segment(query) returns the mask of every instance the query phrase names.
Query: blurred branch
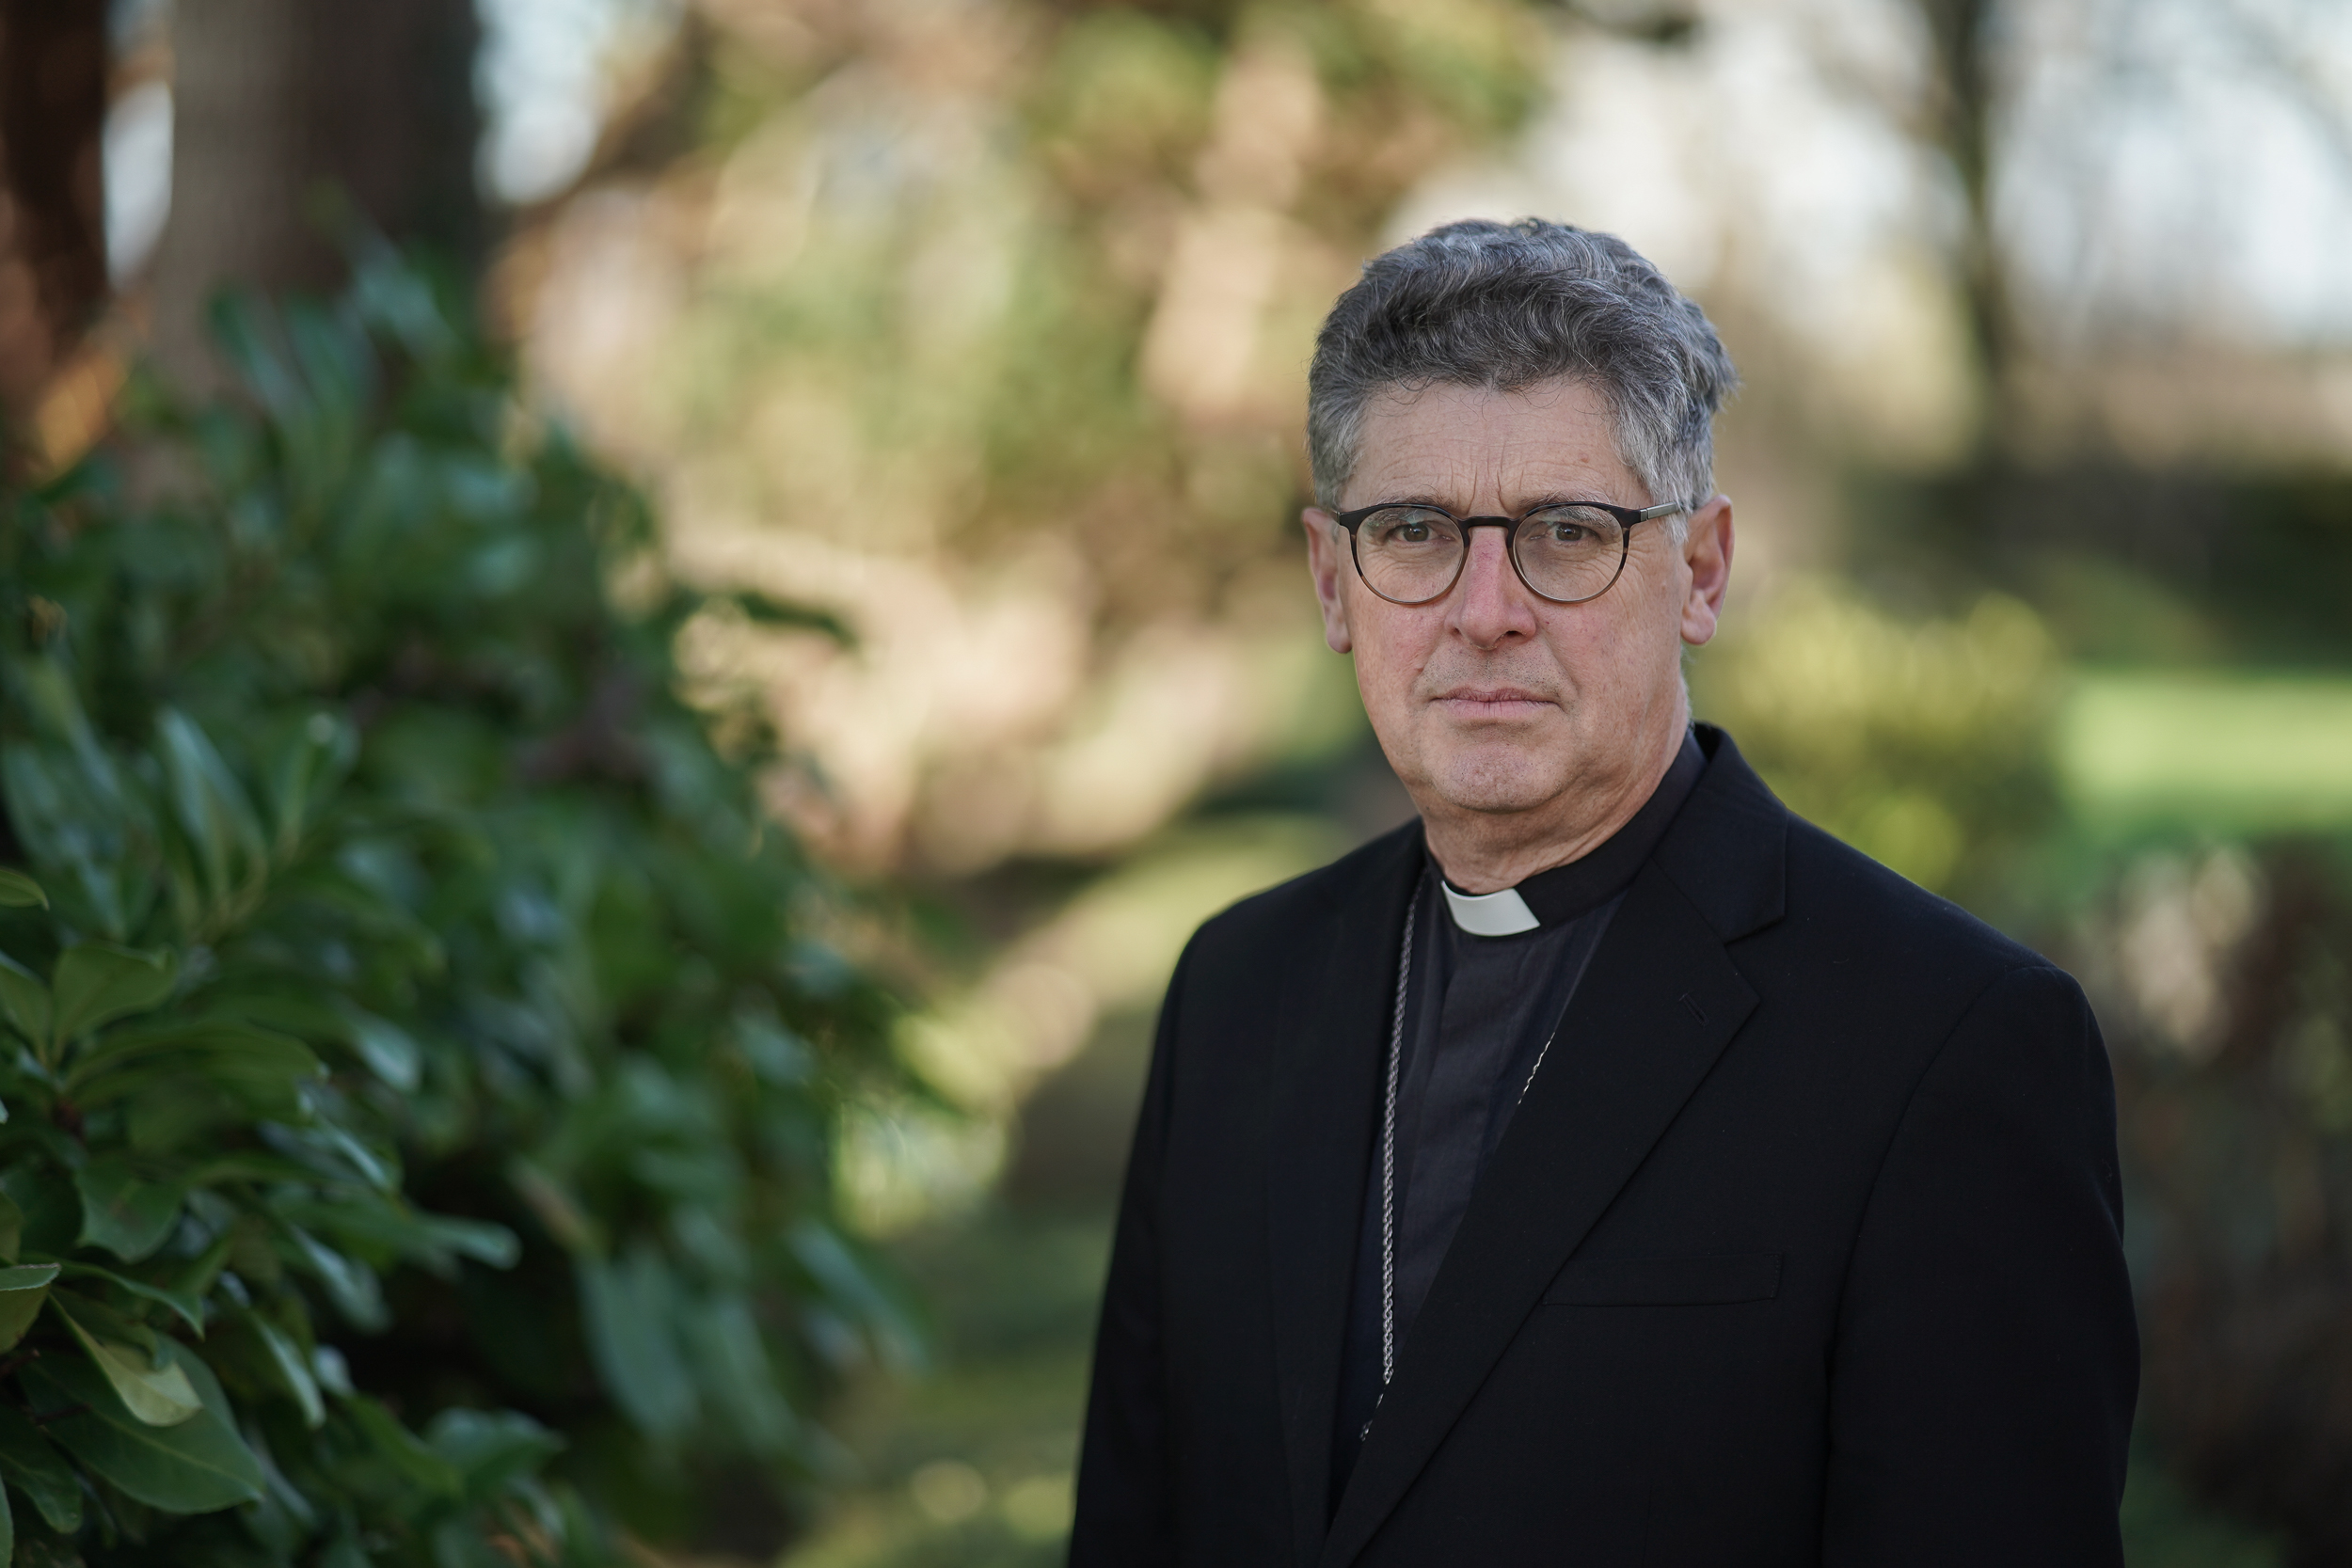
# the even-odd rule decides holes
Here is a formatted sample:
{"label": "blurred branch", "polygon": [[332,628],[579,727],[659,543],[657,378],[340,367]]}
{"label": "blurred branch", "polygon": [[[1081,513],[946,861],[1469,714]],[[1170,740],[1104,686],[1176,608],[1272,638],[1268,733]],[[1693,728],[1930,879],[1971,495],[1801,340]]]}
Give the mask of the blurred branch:
{"label": "blurred branch", "polygon": [[1695,10],[1673,5],[1655,6],[1596,4],[1591,0],[1553,0],[1558,8],[1576,21],[1629,40],[1669,48],[1688,46],[1698,31],[1702,21]]}
{"label": "blurred branch", "polygon": [[[2004,259],[1994,232],[1991,203],[1992,164],[1991,123],[1995,89],[1992,55],[1994,0],[1918,0],[1920,13],[1928,27],[1936,76],[1929,125],[1931,136],[1950,163],[1963,191],[1966,220],[1957,261],[1972,341],[1979,360],[1983,394],[1995,414],[2014,358],[2015,334]],[[1985,420],[1980,440],[1997,440],[1997,419]]]}
{"label": "blurred branch", "polygon": [[2244,0],[2218,0],[2217,8],[2263,64],[2276,72],[2288,97],[2305,110],[2312,127],[2345,171],[2347,179],[2352,179],[2352,117],[2347,117],[2343,90],[2320,77],[2309,50],[2296,47],[2295,41],[2281,35],[2269,19],[2256,15]]}

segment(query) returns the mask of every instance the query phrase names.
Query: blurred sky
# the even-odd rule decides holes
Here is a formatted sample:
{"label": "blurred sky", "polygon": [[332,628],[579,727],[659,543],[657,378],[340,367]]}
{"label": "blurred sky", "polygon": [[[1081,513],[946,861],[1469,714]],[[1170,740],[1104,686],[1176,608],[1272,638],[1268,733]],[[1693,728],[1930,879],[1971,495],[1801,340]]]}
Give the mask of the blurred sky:
{"label": "blurred sky", "polygon": [[679,0],[478,0],[485,37],[477,74],[480,95],[488,115],[480,165],[485,190],[501,201],[521,205],[558,194],[579,176],[595,151],[616,79],[626,74],[629,62],[660,47],[680,22]]}

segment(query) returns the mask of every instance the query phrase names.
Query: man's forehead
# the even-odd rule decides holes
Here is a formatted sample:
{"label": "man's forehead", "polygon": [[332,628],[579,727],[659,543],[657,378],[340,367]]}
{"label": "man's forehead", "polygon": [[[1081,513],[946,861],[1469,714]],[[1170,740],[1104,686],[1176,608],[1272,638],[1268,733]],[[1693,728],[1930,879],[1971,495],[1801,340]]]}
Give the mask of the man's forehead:
{"label": "man's forehead", "polygon": [[1502,491],[1530,499],[1565,486],[1590,490],[1597,483],[1613,491],[1631,477],[1616,449],[1614,421],[1602,396],[1585,382],[1552,382],[1519,391],[1444,385],[1385,392],[1366,403],[1356,467],[1347,489],[1360,501],[1375,487],[1383,495],[1397,494],[1397,488]]}

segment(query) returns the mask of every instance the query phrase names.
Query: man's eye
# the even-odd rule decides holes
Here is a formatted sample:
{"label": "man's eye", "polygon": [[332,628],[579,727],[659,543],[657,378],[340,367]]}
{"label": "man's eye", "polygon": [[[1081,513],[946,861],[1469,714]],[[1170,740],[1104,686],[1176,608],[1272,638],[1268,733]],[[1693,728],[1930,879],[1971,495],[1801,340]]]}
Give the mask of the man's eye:
{"label": "man's eye", "polygon": [[1613,521],[1584,509],[1566,509],[1534,515],[1519,537],[1523,544],[1540,546],[1549,550],[1583,552],[1605,547],[1615,536]]}
{"label": "man's eye", "polygon": [[1441,519],[1433,515],[1409,512],[1385,514],[1373,520],[1367,531],[1375,546],[1389,547],[1422,546],[1434,544],[1441,538]]}

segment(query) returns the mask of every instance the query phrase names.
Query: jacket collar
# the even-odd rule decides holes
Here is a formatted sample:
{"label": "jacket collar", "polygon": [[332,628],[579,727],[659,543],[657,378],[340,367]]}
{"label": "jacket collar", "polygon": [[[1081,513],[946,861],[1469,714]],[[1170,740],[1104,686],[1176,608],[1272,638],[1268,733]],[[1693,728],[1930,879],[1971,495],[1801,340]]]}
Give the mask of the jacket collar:
{"label": "jacket collar", "polygon": [[1555,927],[1576,919],[1610,901],[1630,885],[1643,865],[1648,862],[1705,771],[1708,759],[1695,733],[1687,731],[1682,745],[1652,794],[1629,821],[1611,837],[1577,860],[1532,875],[1506,892],[1517,895],[1531,916],[1543,927]]}
{"label": "jacket collar", "polygon": [[1782,917],[1787,814],[1720,729],[1698,727],[1708,766],[1629,889],[1563,1022],[1558,1046],[1514,1116],[1429,1294],[1336,1517],[1327,1515],[1330,1434],[1352,1264],[1406,906],[1422,862],[1417,826],[1384,837],[1335,867],[1325,933],[1284,1007],[1277,1040],[1297,1042],[1278,1069],[1268,1193],[1279,1403],[1299,1563],[1345,1568],[1393,1510],[1562,1266],[1674,1118],[1756,1003],[1724,947]]}
{"label": "jacket collar", "polygon": [[1728,733],[1704,722],[1694,726],[1694,735],[1708,765],[1650,860],[1688,898],[1721,942],[1729,943],[1780,920],[1785,912],[1785,859],[1789,813],[1745,762]]}

